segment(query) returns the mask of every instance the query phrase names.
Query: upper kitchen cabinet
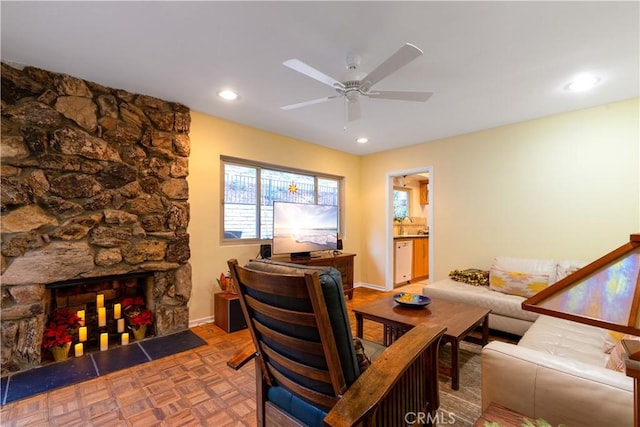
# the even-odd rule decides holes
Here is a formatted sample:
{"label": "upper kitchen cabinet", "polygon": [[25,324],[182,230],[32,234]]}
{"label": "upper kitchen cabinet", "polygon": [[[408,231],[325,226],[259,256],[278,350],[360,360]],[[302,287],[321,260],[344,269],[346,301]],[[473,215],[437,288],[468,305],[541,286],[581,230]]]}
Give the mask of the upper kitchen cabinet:
{"label": "upper kitchen cabinet", "polygon": [[428,187],[429,181],[427,180],[423,180],[419,181],[419,186],[420,204],[425,205],[429,203],[428,200]]}

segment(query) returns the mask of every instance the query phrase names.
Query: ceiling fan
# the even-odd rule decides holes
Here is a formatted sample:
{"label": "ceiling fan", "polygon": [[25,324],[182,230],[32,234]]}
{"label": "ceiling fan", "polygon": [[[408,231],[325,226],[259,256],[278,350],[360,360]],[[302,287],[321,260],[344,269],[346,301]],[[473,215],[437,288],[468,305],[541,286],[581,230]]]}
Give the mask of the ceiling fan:
{"label": "ceiling fan", "polygon": [[372,98],[408,101],[424,102],[432,96],[432,92],[404,91],[379,91],[370,89],[375,84],[423,54],[422,50],[408,42],[371,72],[367,74],[358,73],[361,58],[357,55],[350,55],[345,59],[348,71],[342,82],[321,72],[297,59],[289,59],[282,64],[335,89],[338,94],[321,98],[288,105],[281,107],[284,111],[316,104],[338,98],[344,97],[347,111],[347,118],[350,122],[361,117],[359,100],[361,96]]}

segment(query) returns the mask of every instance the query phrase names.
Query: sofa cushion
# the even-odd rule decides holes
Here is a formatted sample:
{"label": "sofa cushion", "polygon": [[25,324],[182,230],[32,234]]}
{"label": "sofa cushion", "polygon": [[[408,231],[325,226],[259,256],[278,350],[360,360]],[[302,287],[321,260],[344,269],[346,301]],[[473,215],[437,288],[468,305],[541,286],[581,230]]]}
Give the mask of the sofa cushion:
{"label": "sofa cushion", "polygon": [[536,313],[522,310],[521,305],[525,298],[518,296],[505,294],[493,291],[489,287],[483,286],[474,286],[449,279],[443,279],[428,284],[423,287],[423,295],[433,298],[440,298],[446,300],[459,302],[491,309],[493,314],[501,315],[506,317],[520,319],[532,322],[540,315]]}
{"label": "sofa cushion", "polygon": [[589,263],[581,261],[561,260],[563,261],[558,261],[556,269],[556,281],[559,281],[563,279],[567,276],[573,273],[582,268]]}
{"label": "sofa cushion", "polygon": [[557,266],[555,261],[551,259],[519,258],[502,256],[498,256],[492,261],[491,269],[495,268],[505,271],[514,271],[528,274],[543,275],[549,275],[549,283],[555,283]]}
{"label": "sofa cushion", "polygon": [[602,352],[602,344],[607,331],[603,329],[549,316],[541,315],[523,336],[517,345],[545,353],[567,358],[600,367],[604,367],[607,362],[608,354]]}

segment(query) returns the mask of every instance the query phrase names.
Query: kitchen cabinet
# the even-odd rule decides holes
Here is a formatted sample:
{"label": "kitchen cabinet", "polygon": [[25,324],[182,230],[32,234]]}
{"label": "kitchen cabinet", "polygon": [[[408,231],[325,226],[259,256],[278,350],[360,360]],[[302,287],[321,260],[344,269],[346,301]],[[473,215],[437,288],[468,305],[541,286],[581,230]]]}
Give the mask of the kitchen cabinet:
{"label": "kitchen cabinet", "polygon": [[429,265],[428,261],[429,257],[429,238],[415,238],[413,242],[413,257],[412,280],[416,280],[426,278],[429,276]]}
{"label": "kitchen cabinet", "polygon": [[421,204],[425,205],[429,203],[428,198],[429,181],[427,180],[423,180],[419,181],[419,188],[420,204]]}

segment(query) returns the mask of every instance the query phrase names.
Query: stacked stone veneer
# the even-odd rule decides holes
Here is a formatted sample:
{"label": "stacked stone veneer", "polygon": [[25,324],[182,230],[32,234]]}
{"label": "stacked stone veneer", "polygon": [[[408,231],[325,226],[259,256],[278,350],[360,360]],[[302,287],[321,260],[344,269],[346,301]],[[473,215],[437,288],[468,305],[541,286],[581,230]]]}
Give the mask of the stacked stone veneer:
{"label": "stacked stone veneer", "polygon": [[154,283],[146,303],[154,313],[156,334],[161,335],[188,327],[188,301],[191,291],[191,277],[188,225],[189,215],[187,175],[188,171],[190,110],[182,105],[110,88],[69,76],[30,67],[19,70],[2,63],[1,144],[1,347],[2,375],[40,364],[46,284],[66,280],[150,271],[154,272]]}

